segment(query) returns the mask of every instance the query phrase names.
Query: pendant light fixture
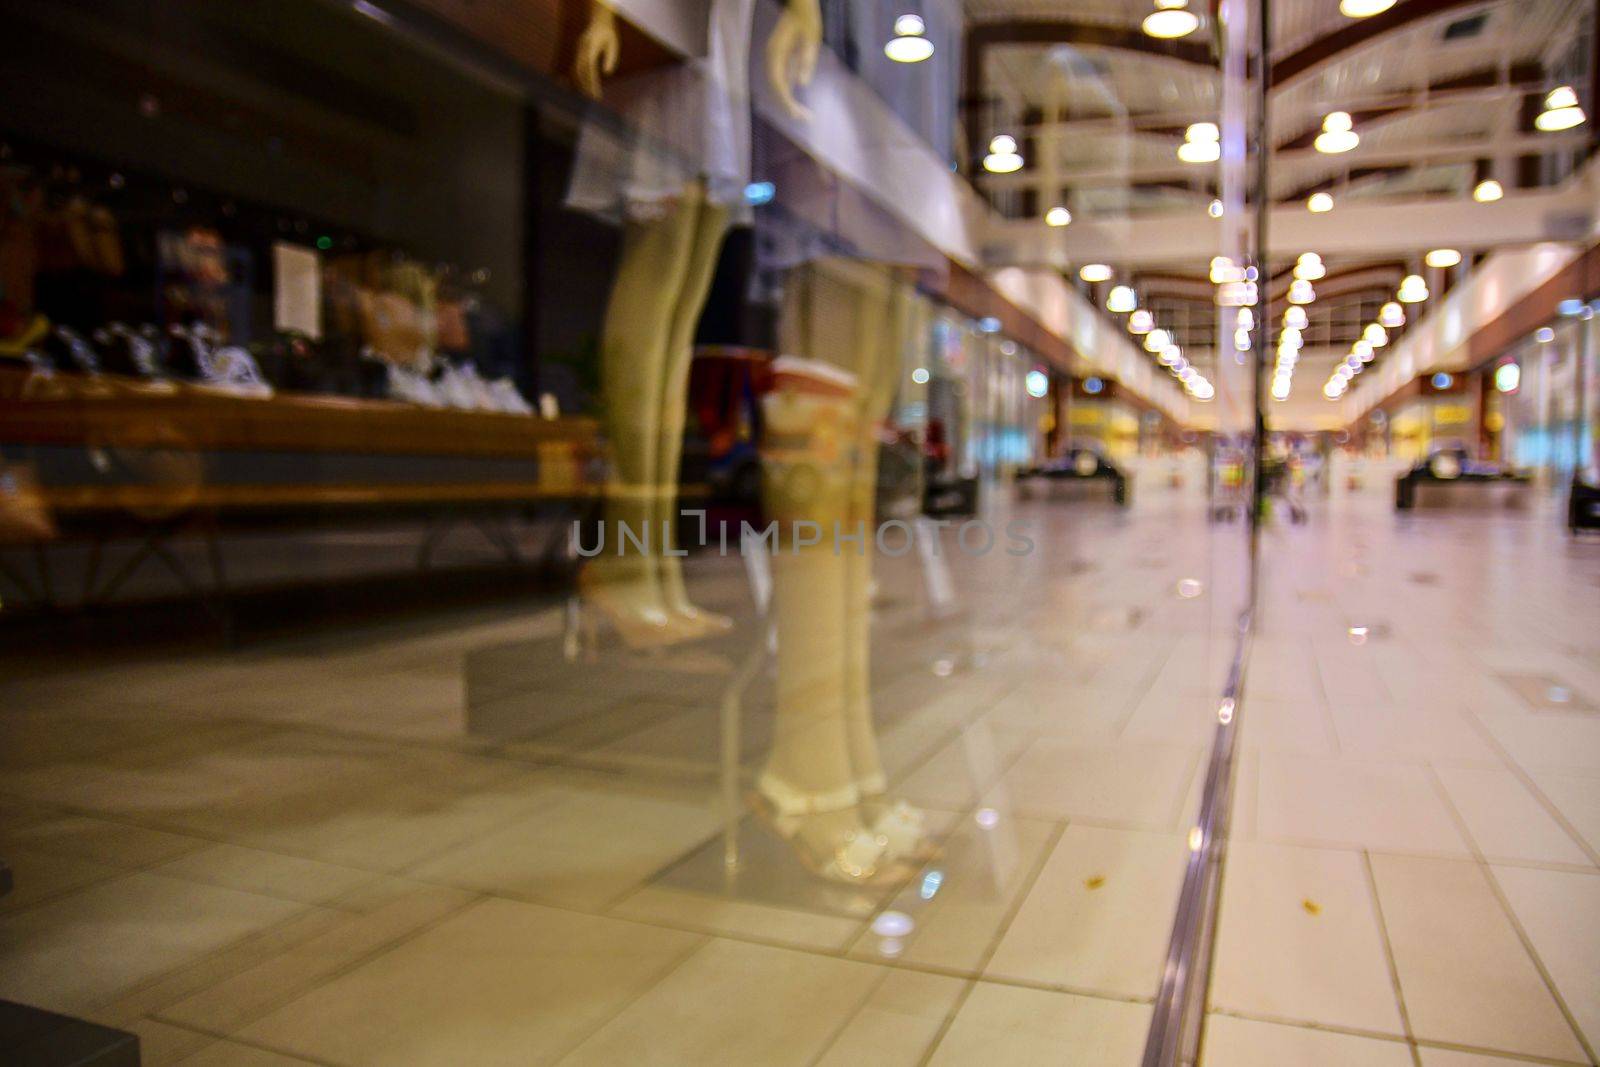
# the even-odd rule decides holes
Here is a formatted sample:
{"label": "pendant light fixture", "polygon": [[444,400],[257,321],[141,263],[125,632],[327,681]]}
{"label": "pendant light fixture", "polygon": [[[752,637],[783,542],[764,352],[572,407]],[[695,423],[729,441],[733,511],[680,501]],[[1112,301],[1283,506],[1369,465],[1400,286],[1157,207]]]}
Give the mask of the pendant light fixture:
{"label": "pendant light fixture", "polygon": [[909,13],[898,16],[894,24],[894,36],[884,46],[885,55],[892,61],[909,64],[925,61],[934,54],[935,46],[925,35],[926,31],[925,21],[918,15]]}

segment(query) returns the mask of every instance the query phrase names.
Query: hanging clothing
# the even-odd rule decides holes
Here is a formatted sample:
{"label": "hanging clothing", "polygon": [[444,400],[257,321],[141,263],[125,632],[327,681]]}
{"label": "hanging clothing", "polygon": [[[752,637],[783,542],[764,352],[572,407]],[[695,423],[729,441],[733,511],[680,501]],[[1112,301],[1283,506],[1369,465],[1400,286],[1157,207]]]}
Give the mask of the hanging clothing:
{"label": "hanging clothing", "polygon": [[748,221],[751,212],[744,196],[751,174],[750,42],[754,0],[709,0],[706,55],[620,79],[605,86],[605,110],[621,114],[621,127],[597,106],[581,130],[566,204],[610,220],[647,220],[665,215],[690,184],[703,179],[710,202],[728,207],[735,222]]}

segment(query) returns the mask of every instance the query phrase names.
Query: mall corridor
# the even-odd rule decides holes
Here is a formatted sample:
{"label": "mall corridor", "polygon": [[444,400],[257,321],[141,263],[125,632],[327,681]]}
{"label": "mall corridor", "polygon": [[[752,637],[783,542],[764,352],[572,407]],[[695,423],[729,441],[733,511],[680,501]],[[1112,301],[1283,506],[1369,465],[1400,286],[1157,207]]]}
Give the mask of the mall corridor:
{"label": "mall corridor", "polygon": [[1600,1],[1555,0],[0,0],[0,464],[0,1067],[855,1067],[1600,1067],[1600,126]]}

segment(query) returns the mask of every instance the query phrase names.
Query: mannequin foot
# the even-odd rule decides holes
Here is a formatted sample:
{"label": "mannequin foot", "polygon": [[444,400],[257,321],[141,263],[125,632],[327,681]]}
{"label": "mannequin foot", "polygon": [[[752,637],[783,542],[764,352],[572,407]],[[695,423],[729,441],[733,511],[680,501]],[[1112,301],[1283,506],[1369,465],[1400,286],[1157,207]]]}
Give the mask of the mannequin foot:
{"label": "mannequin foot", "polygon": [[779,816],[774,814],[769,801],[759,795],[753,803],[763,820],[794,849],[795,855],[812,874],[827,881],[866,887],[886,887],[901,884],[916,873],[916,868],[891,852],[887,838],[863,825],[860,812],[856,808],[802,815]]}
{"label": "mannequin foot", "polygon": [[733,620],[727,616],[704,610],[684,602],[671,607],[670,613],[704,636],[713,636],[731,632],[734,626]]}
{"label": "mannequin foot", "polygon": [[936,858],[941,850],[928,834],[925,813],[902,799],[894,800],[881,794],[873,796],[864,795],[861,807],[862,817],[871,832],[887,841],[887,848],[890,853],[905,861],[924,864]]}
{"label": "mannequin foot", "polygon": [[687,626],[666,609],[653,582],[643,575],[625,575],[609,574],[607,565],[592,563],[580,573],[578,585],[584,604],[605,618],[629,648],[638,649],[664,647],[699,635],[690,632]]}

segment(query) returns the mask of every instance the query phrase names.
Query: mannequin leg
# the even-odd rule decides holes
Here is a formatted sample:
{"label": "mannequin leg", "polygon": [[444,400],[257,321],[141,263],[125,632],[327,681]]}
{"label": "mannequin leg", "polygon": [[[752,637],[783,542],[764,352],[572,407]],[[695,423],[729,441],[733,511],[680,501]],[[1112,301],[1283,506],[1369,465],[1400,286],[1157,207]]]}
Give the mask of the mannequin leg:
{"label": "mannequin leg", "polygon": [[873,723],[870,690],[872,553],[878,466],[877,427],[887,415],[899,377],[900,345],[907,333],[905,321],[911,302],[901,286],[891,284],[885,291],[863,290],[858,298],[855,372],[862,388],[853,444],[854,469],[850,479],[848,526],[868,530],[865,552],[846,552],[843,598],[845,724],[855,777],[862,795],[881,795],[887,787]]}
{"label": "mannequin leg", "polygon": [[[622,256],[608,305],[602,334],[601,369],[605,428],[612,448],[613,470],[604,505],[605,549],[586,567],[585,594],[610,617],[626,640],[633,644],[665,643],[683,635],[674,633],[659,585],[659,526],[652,527],[657,512],[662,370],[670,325],[689,258],[698,211],[688,197],[663,218],[627,224]],[[621,536],[624,526],[640,539],[649,531],[650,545],[643,551]]]}
{"label": "mannequin leg", "polygon": [[[678,480],[687,410],[687,397],[694,334],[709,291],[722,243],[728,227],[727,207],[701,201],[689,257],[667,340],[661,390],[660,432],[655,483],[661,489],[654,528],[669,538],[675,536],[678,514]],[[683,580],[681,558],[662,554],[658,564],[663,605],[675,621],[696,634],[724,632],[732,628],[731,619],[693,607],[688,598]]]}

